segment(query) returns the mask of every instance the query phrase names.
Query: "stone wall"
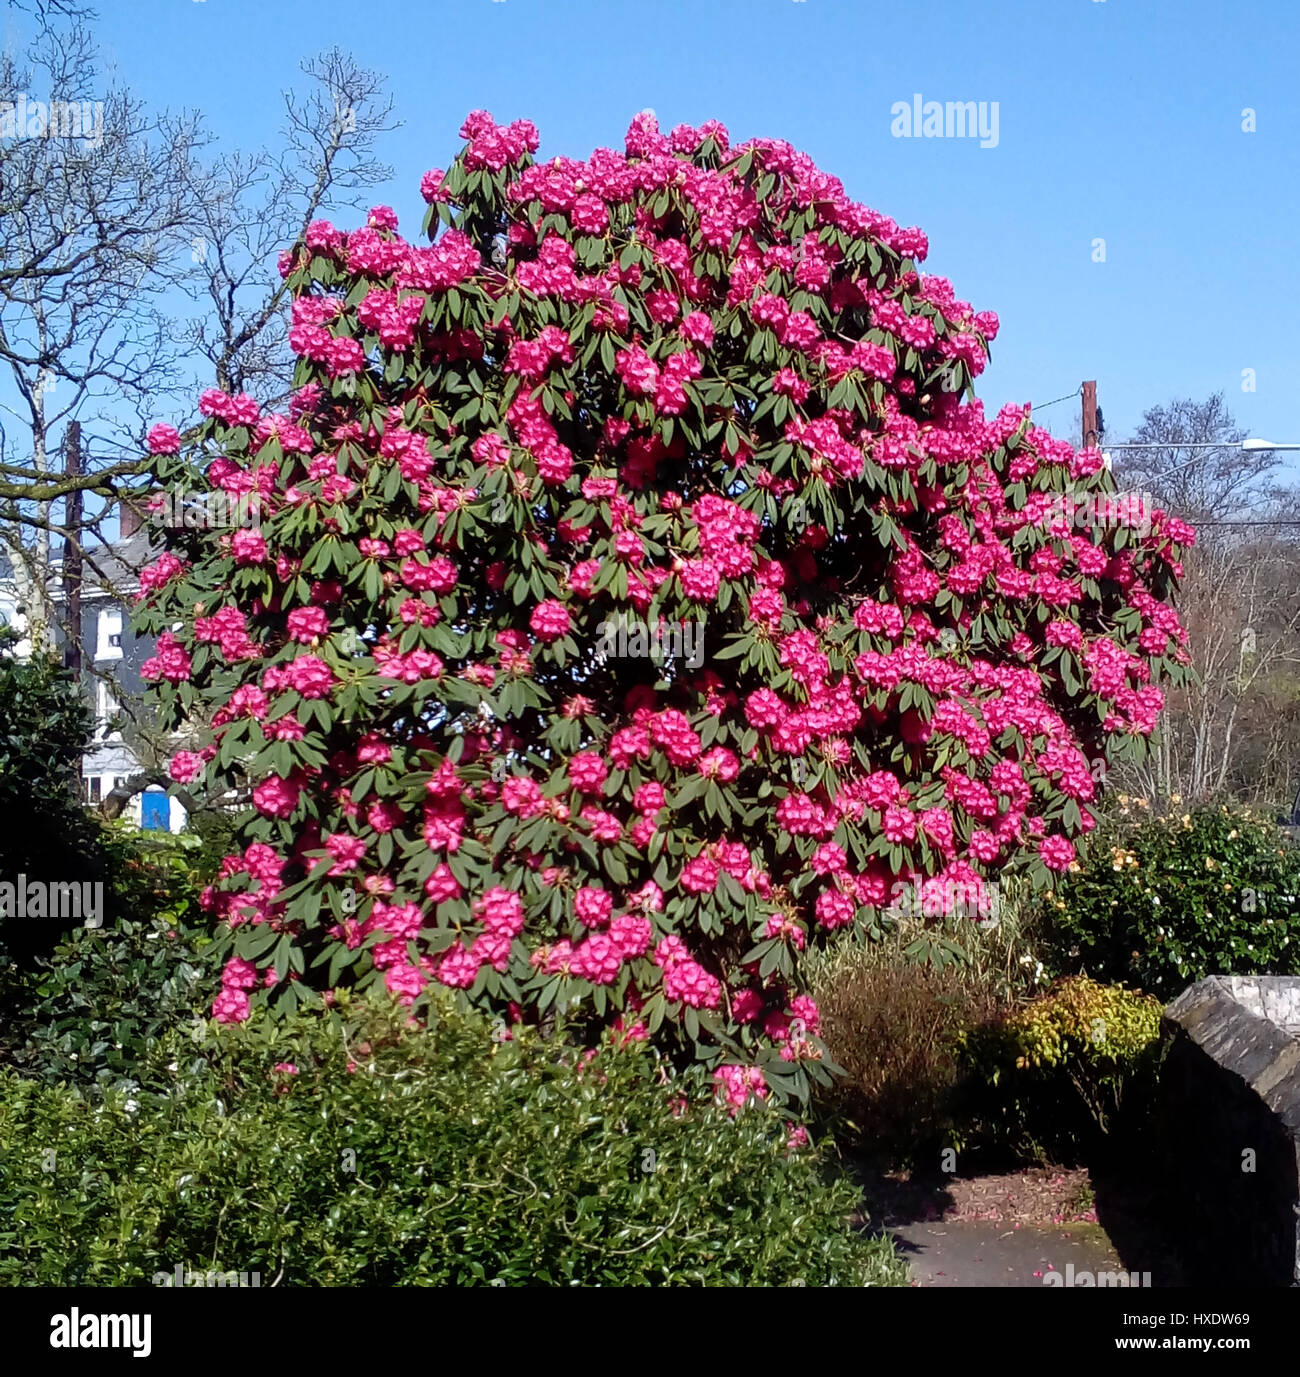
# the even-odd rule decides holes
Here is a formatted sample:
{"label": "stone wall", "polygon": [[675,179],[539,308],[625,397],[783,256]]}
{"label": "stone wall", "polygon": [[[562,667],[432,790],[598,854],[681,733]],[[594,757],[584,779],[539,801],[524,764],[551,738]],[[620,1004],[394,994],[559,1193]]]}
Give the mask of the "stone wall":
{"label": "stone wall", "polygon": [[1170,1192],[1169,1222],[1188,1282],[1227,1286],[1300,1286],[1300,979],[1289,977],[1210,977],[1189,988],[1164,1012],[1170,1043],[1160,1076],[1161,1155]]}

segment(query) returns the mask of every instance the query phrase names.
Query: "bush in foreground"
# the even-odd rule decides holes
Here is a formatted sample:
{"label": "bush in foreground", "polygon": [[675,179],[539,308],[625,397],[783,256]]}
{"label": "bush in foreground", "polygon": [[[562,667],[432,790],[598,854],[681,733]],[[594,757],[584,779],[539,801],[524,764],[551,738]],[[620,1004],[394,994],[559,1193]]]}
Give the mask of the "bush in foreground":
{"label": "bush in foreground", "polygon": [[[20,662],[8,657],[0,640],[0,837],[0,881],[17,886],[20,876],[38,884],[103,882],[106,870],[100,830],[81,803],[80,756],[90,742],[94,723],[75,678],[49,658]],[[0,895],[0,944],[13,958],[25,961],[38,952],[48,951],[69,923],[50,918],[28,919],[5,911],[11,904]]]}
{"label": "bush in foreground", "polygon": [[810,1147],[791,1147],[789,1126],[773,1107],[753,1102],[734,1117],[707,1100],[690,1077],[670,1081],[656,1056],[639,1046],[587,1055],[528,1030],[494,1041],[482,1019],[446,1012],[428,1032],[414,1031],[386,1012],[347,1021],[299,1016],[276,1029],[263,1017],[194,1045],[179,1035],[157,1056],[172,1069],[167,1092],[127,1098],[111,1089],[95,1104],[70,1091],[0,1073],[0,1282],[15,1284],[145,1284],[176,1267],[261,1274],[261,1285],[540,1284],[904,1285],[905,1269],[886,1240],[864,1238],[850,1226],[858,1192]]}

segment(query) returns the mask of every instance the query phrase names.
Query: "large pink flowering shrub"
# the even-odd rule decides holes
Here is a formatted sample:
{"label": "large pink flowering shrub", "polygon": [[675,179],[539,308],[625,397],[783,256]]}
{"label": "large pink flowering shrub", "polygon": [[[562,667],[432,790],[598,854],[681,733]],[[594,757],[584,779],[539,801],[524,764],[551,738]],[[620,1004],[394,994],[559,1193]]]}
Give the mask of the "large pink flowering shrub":
{"label": "large pink flowering shrub", "polygon": [[[1182,675],[1184,633],[1166,600],[1190,531],[1159,512],[1082,526],[1070,507],[1113,486],[1099,455],[1051,438],[1015,405],[988,420],[970,392],[998,323],[919,270],[927,239],[848,199],[840,183],[785,143],[760,139],[734,150],[717,123],[660,134],[652,116],[637,116],[623,151],[535,163],[536,130],[473,113],[456,163],[423,179],[430,243],[408,243],[385,207],[349,233],[319,221],[284,258],[299,366],[288,414],[262,414],[250,397],[203,393],[201,440],[184,454],[171,426],[151,431],[157,480],[257,498],[261,529],[180,532],[142,581],[141,625],[161,635],[147,669],[172,720],[210,712],[212,743],[171,766],[190,788],[250,785],[254,812],[206,903],[235,936],[216,1017],[243,1020],[255,999],[376,981],[416,1007],[431,985],[449,986],[516,1019],[554,1011],[697,1049],[733,1102],[823,1077],[816,1006],[797,987],[797,954],[819,934],[857,922],[874,928],[901,884],[972,886],[1018,862],[1041,878],[1070,866],[1095,793],[1096,761],[1141,749],[1162,705],[1158,681]],[[667,623],[692,653],[665,660],[617,654]]]}

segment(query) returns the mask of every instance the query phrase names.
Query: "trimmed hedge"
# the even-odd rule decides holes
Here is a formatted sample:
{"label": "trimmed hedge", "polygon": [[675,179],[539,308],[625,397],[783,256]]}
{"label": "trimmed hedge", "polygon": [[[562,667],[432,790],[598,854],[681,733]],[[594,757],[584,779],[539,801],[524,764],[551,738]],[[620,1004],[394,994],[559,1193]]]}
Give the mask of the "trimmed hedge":
{"label": "trimmed hedge", "polygon": [[886,1239],[865,1237],[850,1225],[858,1191],[813,1149],[789,1147],[789,1127],[774,1106],[753,1103],[733,1118],[710,1101],[699,1072],[674,1079],[645,1048],[603,1046],[594,1058],[522,1028],[494,1039],[481,1019],[444,1010],[429,1032],[403,1026],[403,1015],[366,1008],[229,1030],[207,1025],[199,1042],[178,1033],[156,1046],[147,1081],[171,1080],[162,1090],[129,1095],[111,1088],[93,1096],[0,1073],[0,1284],[141,1285],[176,1267],[261,1274],[263,1285],[541,1284],[900,1285],[907,1273]]}

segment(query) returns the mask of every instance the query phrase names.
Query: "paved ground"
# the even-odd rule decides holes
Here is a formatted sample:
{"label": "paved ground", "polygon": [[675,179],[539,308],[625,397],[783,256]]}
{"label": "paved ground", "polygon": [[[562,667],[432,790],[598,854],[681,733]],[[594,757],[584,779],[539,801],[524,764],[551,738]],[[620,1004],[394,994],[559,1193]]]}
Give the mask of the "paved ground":
{"label": "paved ground", "polygon": [[1000,1174],[910,1176],[893,1172],[882,1173],[860,1163],[866,1227],[891,1234],[909,1263],[913,1285],[924,1287],[1032,1287],[1054,1284],[1044,1280],[1054,1271],[1064,1275],[1071,1263],[1076,1273],[1150,1273],[1150,1284],[1160,1287],[1184,1284],[1179,1267],[1163,1246],[1160,1226],[1150,1212],[1149,1187],[1129,1179],[1120,1184],[1082,1169],[1032,1168]]}
{"label": "paved ground", "polygon": [[1076,1272],[1117,1272],[1122,1268],[1113,1246],[1099,1225],[1083,1223],[1064,1227],[1039,1227],[974,1220],[951,1219],[896,1226],[890,1230],[909,1263],[913,1285],[924,1287],[1039,1287],[1052,1284],[1043,1279],[1054,1270],[1064,1275],[1071,1262]]}

